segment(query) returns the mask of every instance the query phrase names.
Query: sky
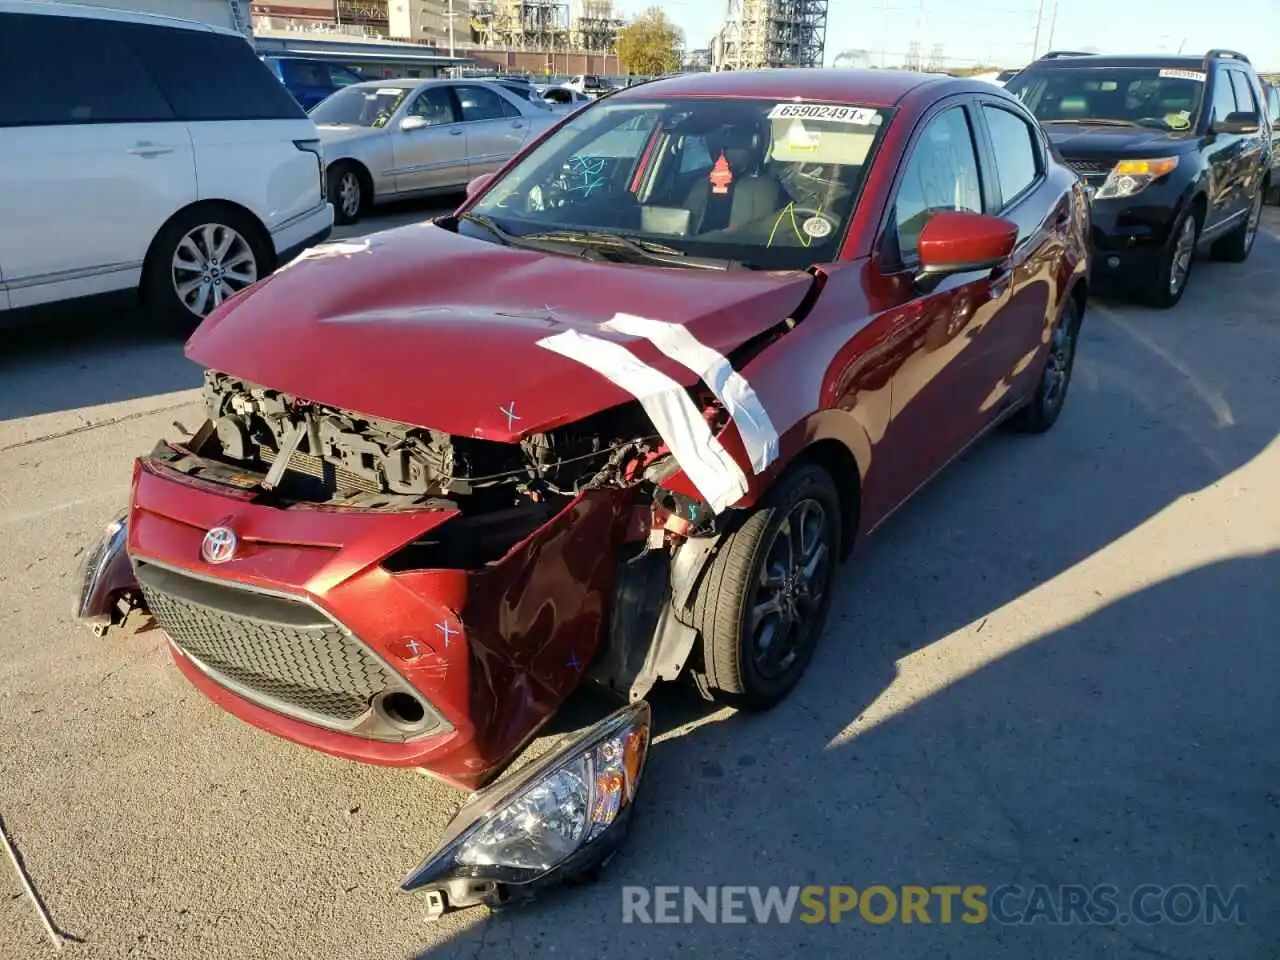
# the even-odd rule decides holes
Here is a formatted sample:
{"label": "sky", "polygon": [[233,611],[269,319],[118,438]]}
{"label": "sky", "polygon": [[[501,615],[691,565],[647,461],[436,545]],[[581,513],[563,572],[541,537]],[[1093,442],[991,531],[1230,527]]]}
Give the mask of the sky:
{"label": "sky", "polygon": [[[1056,23],[1053,17],[1055,0],[1043,0],[1044,15],[1040,31],[1040,54],[1049,49],[1051,23],[1053,49],[1096,49],[1100,52],[1167,52],[1202,53],[1215,46],[1243,51],[1261,71],[1280,71],[1280,0],[1130,0],[1125,5],[1114,0],[1058,0]],[[1031,59],[1040,0],[830,0],[826,52],[827,65],[843,50],[868,49],[877,66],[901,63],[918,32],[924,57],[939,43],[947,65],[957,67],[979,63],[1009,67],[1021,66]],[[684,30],[689,50],[704,47],[723,22],[728,0],[616,0],[621,16],[628,17],[656,5]]]}

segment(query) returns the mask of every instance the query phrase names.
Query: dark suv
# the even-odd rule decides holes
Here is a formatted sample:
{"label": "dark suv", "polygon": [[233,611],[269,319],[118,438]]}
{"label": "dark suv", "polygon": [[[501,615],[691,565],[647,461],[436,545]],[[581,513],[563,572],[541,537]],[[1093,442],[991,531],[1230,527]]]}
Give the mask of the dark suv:
{"label": "dark suv", "polygon": [[1246,56],[1228,50],[1212,50],[1203,57],[1048,54],[1021,71],[1006,85],[1036,116],[1069,166],[1076,170],[1092,197],[1093,289],[1133,294],[1157,307],[1172,307],[1183,295],[1196,249],[1206,244],[1215,258],[1239,263],[1248,257],[1256,235],[1264,195],[1271,185],[1272,149],[1262,84]]}

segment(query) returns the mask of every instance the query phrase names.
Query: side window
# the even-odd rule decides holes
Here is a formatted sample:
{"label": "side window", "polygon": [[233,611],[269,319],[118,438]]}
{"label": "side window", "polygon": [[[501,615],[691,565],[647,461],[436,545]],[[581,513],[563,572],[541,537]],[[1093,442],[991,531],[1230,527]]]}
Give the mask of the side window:
{"label": "side window", "polygon": [[915,144],[900,183],[895,203],[898,249],[904,260],[914,257],[922,227],[935,212],[949,210],[982,212],[982,199],[977,160],[971,128],[964,108],[954,107],[943,112],[931,121]]}
{"label": "side window", "polygon": [[686,136],[684,141],[679,169],[680,174],[703,170],[709,170],[713,165],[704,137]]}
{"label": "side window", "polygon": [[[0,13],[0,127],[10,126],[163,121],[174,120],[173,110],[138,58],[128,48],[113,21],[54,16]],[[258,63],[259,68],[269,77],[266,66]]]}
{"label": "side window", "polygon": [[301,119],[307,116],[288,91],[256,56],[253,47],[241,37],[188,29],[178,29],[138,24],[118,24],[134,53],[141,59],[180,119],[194,121],[277,119]]}
{"label": "side window", "polygon": [[1271,86],[1268,91],[1269,114],[1274,126],[1280,126],[1280,86]]}
{"label": "side window", "polygon": [[1247,76],[1238,70],[1231,70],[1230,73],[1238,111],[1254,113],[1258,112],[1258,105]]}
{"label": "side window", "polygon": [[331,84],[336,88],[341,88],[356,83],[362,82],[360,78],[348,69],[338,66],[330,66],[328,70]]}
{"label": "side window", "polygon": [[519,111],[492,90],[477,86],[468,85],[458,87],[457,92],[464,122],[499,119],[508,116],[519,116]]}
{"label": "side window", "polygon": [[327,66],[323,64],[307,60],[285,60],[283,64],[284,73],[289,82],[301,86],[326,87],[330,86]]}
{"label": "side window", "polygon": [[445,86],[432,86],[426,88],[419,93],[407,109],[406,115],[424,118],[429,126],[453,123],[457,121],[449,88]]}
{"label": "side window", "polygon": [[1030,186],[1038,176],[1040,168],[1039,159],[1038,137],[1026,122],[1012,112],[994,106],[984,105],[983,110],[992,141],[997,176],[1003,201],[1006,205]]}
{"label": "side window", "polygon": [[1228,115],[1238,110],[1228,70],[1219,67],[1214,76],[1213,113],[1213,120],[1218,121],[1225,120]]}

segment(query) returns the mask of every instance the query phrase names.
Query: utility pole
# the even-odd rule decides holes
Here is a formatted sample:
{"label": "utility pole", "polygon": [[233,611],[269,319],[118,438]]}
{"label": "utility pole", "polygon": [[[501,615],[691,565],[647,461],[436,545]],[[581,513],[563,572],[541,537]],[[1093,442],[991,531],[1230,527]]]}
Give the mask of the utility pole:
{"label": "utility pole", "polygon": [[1039,54],[1040,36],[1041,27],[1044,15],[1045,0],[1039,0],[1036,25],[1033,44],[1033,48],[1032,61],[1036,60]]}
{"label": "utility pole", "polygon": [[1047,48],[1050,51],[1054,49],[1054,37],[1056,29],[1056,21],[1060,4],[1060,0],[1054,0],[1054,3],[1051,18]]}
{"label": "utility pole", "polygon": [[454,15],[454,0],[448,0],[447,5],[449,52],[450,59],[455,56],[455,38]]}

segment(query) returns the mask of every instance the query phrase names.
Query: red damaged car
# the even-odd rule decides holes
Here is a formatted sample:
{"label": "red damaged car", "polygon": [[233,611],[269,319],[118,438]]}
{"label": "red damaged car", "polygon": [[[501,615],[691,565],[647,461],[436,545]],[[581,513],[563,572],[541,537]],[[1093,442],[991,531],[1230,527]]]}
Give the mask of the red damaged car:
{"label": "red damaged car", "polygon": [[[89,557],[76,610],[101,631],[130,607],[144,607],[169,637],[173,659],[190,681],[229,712],[269,732],[354,761],[421,768],[475,794],[435,852],[402,886],[430,893],[430,914],[478,902],[498,903],[597,867],[625,828],[650,739],[646,694],[656,681],[691,676],[705,696],[760,709],[788,695],[812,658],[842,560],[905,499],[984,433],[1005,421],[1029,433],[1050,429],[1063,407],[1086,300],[1088,208],[1082,187],[1017,100],[984,82],[881,71],[779,70],[694,75],[634,86],[576,112],[492,177],[477,180],[452,216],[317,248],[217,309],[188,341],[186,355],[204,367],[207,420],[187,441],[161,444],[136,462],[131,504]],[[576,688],[590,681],[629,705],[517,775],[489,786]]]}

